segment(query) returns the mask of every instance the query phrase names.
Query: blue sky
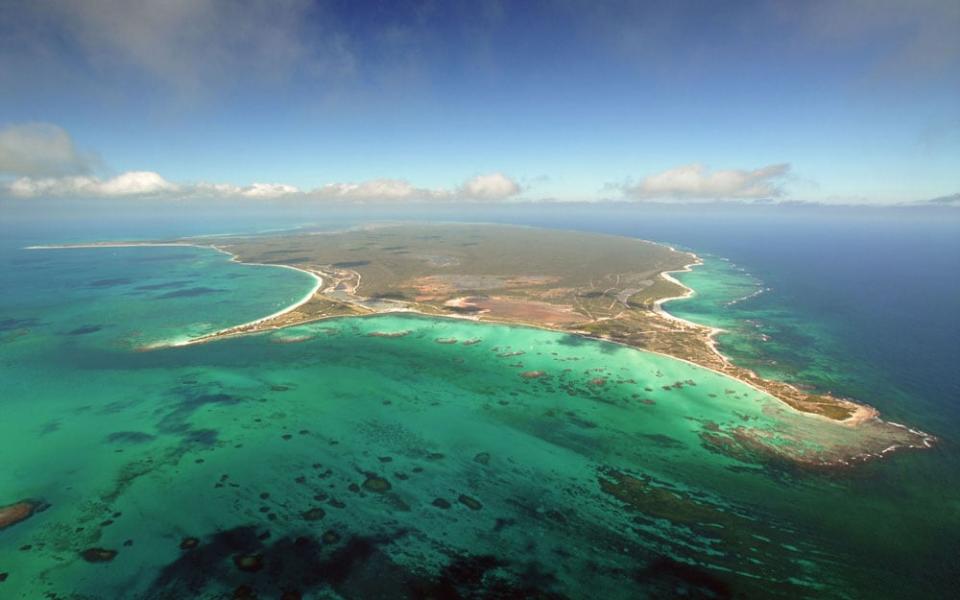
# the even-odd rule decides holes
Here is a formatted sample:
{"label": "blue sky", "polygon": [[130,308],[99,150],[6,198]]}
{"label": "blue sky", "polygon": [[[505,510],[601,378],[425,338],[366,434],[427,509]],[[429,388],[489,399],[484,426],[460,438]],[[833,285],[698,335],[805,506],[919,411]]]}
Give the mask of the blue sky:
{"label": "blue sky", "polygon": [[960,193],[960,4],[953,1],[848,0],[799,2],[341,2],[200,0],[182,3],[37,1],[0,7],[0,188],[4,197],[180,195],[290,195],[321,199],[478,200],[779,201],[886,203],[921,201]]}

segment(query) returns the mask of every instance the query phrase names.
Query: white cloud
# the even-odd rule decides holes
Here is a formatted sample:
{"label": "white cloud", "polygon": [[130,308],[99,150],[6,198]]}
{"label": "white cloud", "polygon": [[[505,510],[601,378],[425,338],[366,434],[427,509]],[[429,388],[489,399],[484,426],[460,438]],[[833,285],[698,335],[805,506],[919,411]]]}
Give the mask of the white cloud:
{"label": "white cloud", "polygon": [[48,197],[76,197],[80,198],[145,196],[179,198],[240,198],[261,199],[296,198],[307,200],[338,202],[431,202],[485,200],[490,201],[503,200],[520,192],[520,186],[502,174],[496,173],[472,178],[455,188],[422,188],[402,179],[376,179],[359,182],[335,182],[305,191],[292,185],[281,183],[256,183],[246,186],[225,183],[203,182],[174,184],[153,171],[127,172],[106,180],[91,176],[77,176],[38,178],[22,177],[4,184],[0,181],[0,197],[4,194],[21,198]]}
{"label": "white cloud", "polygon": [[248,186],[238,186],[231,184],[202,182],[194,185],[181,186],[181,191],[186,194],[191,195],[224,196],[236,196],[252,198],[273,198],[301,193],[298,187],[281,183],[254,183]]}
{"label": "white cloud", "polygon": [[298,193],[301,191],[296,187],[291,185],[279,183],[253,183],[252,185],[242,190],[241,194],[248,197],[257,198],[271,198]]}
{"label": "white cloud", "polygon": [[488,174],[476,176],[466,181],[460,188],[460,195],[467,198],[482,200],[502,200],[518,194],[521,190],[520,186],[513,180],[501,173],[496,172]]}
{"label": "white cloud", "polygon": [[779,197],[783,195],[782,183],[790,168],[789,164],[775,164],[752,170],[742,170],[736,169],[711,171],[702,164],[695,163],[677,167],[645,177],[637,183],[629,183],[618,186],[626,197],[639,200],[652,199],[679,199],[683,200],[706,199],[755,199]]}
{"label": "white cloud", "polygon": [[160,192],[169,192],[176,191],[177,186],[167,181],[157,173],[146,171],[125,172],[118,176],[99,183],[99,189],[105,196],[119,196],[153,194]]}
{"label": "white cloud", "polygon": [[315,198],[324,199],[336,199],[362,201],[399,201],[432,200],[444,199],[451,195],[446,190],[418,188],[406,180],[398,179],[377,179],[356,183],[331,183],[310,191],[308,195]]}
{"label": "white cloud", "polygon": [[26,123],[10,125],[0,130],[0,174],[36,177],[77,174],[89,172],[94,159],[91,155],[82,152],[77,149],[70,135],[63,129],[55,125],[44,123]]}
{"label": "white cloud", "polygon": [[[316,200],[355,202],[404,201],[410,202],[433,201],[498,201],[514,196],[522,190],[519,184],[499,171],[472,177],[458,186],[449,188],[420,188],[403,179],[381,178],[358,182],[334,182],[306,191],[290,184],[257,182],[246,186],[216,182],[174,183],[151,171],[129,171],[107,179],[88,174],[92,162],[76,148],[68,133],[57,125],[36,123],[13,125],[0,130],[0,194],[22,198],[45,197],[108,197],[157,196],[187,198],[232,198],[271,199],[293,197]],[[5,180],[4,175],[14,177]]]}
{"label": "white cloud", "polygon": [[481,200],[494,201],[503,200],[515,195],[521,191],[520,185],[500,172],[472,177],[456,188],[425,188],[417,187],[404,179],[378,179],[355,183],[331,183],[307,192],[308,196],[315,198],[363,201],[436,201]]}
{"label": "white cloud", "polygon": [[79,176],[40,178],[22,177],[11,182],[6,186],[9,193],[15,197],[27,198],[44,196],[97,197],[152,196],[167,194],[178,191],[180,187],[166,180],[156,172],[142,171],[132,171],[104,180],[90,176]]}

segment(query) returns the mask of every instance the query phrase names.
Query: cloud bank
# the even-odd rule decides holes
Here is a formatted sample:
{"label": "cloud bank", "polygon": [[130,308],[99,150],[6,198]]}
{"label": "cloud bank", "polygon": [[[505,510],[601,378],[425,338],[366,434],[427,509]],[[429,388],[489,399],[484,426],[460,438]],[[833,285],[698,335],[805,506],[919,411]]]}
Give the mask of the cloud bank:
{"label": "cloud bank", "polygon": [[637,200],[705,200],[728,199],[756,199],[776,198],[784,196],[783,182],[790,169],[790,164],[775,164],[751,170],[734,169],[710,171],[704,164],[694,163],[676,167],[646,177],[635,183],[630,182],[617,186],[626,198]]}
{"label": "cloud bank", "polygon": [[307,192],[308,196],[319,199],[334,200],[344,200],[361,202],[372,201],[411,201],[418,200],[425,201],[454,199],[455,195],[450,190],[419,188],[402,179],[390,179],[385,178],[353,183],[331,183]]}
{"label": "cloud bank", "polygon": [[521,190],[520,186],[514,181],[501,173],[492,173],[485,175],[479,175],[468,180],[460,187],[459,194],[464,197],[481,200],[497,200],[517,195]]}
{"label": "cloud bank", "polygon": [[500,172],[477,175],[456,186],[447,188],[430,188],[418,187],[403,179],[381,178],[357,182],[333,182],[306,191],[289,184],[256,182],[246,186],[219,182],[174,182],[153,171],[128,171],[107,179],[90,174],[95,161],[90,156],[79,151],[67,131],[55,125],[43,123],[11,124],[0,130],[0,196],[23,199],[52,197],[69,198],[166,198],[189,199],[219,198],[274,199],[283,198],[351,202],[502,201],[516,196],[523,189],[517,182]]}
{"label": "cloud bank", "polygon": [[168,198],[189,199],[220,198],[275,199],[282,198],[360,203],[369,202],[435,202],[480,201],[495,202],[509,199],[521,192],[521,188],[513,179],[499,172],[476,176],[455,187],[449,188],[428,188],[418,187],[403,179],[379,179],[357,182],[337,182],[306,190],[285,183],[256,183],[246,186],[223,183],[200,182],[192,183],[174,183],[152,171],[131,171],[105,180],[92,176],[34,177],[24,176],[5,183],[0,182],[0,195],[24,199],[49,197],[102,198]]}
{"label": "cloud bank", "polygon": [[146,171],[134,171],[124,173],[112,178],[104,180],[91,176],[78,176],[41,178],[21,177],[7,184],[6,191],[13,196],[23,198],[50,196],[120,197],[129,196],[157,195],[163,193],[177,192],[180,187],[166,180],[157,173]]}

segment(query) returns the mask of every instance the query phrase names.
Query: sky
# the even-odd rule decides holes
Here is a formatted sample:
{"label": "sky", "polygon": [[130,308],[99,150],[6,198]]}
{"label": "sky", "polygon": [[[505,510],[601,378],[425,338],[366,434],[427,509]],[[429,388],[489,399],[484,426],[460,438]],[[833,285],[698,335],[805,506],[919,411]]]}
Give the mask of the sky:
{"label": "sky", "polygon": [[439,1],[175,0],[156,2],[133,0],[0,0],[0,202],[26,202],[46,198],[287,199],[306,202],[484,202],[571,201],[880,204],[914,203],[960,204],[960,3],[952,0],[671,1]]}

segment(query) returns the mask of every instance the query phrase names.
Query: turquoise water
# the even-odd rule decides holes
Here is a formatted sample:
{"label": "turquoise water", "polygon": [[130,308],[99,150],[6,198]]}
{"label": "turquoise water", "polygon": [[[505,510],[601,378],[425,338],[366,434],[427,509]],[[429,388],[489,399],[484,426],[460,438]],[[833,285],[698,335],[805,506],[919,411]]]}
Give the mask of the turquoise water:
{"label": "turquoise water", "polygon": [[[470,597],[480,594],[624,597],[733,594],[832,597],[897,597],[940,581],[916,582],[902,576],[950,545],[920,492],[877,477],[873,466],[845,474],[800,472],[758,457],[730,458],[703,445],[703,435],[741,425],[772,431],[787,417],[779,405],[743,384],[672,359],[552,332],[405,316],[342,319],[208,344],[141,352],[144,344],[252,320],[300,298],[313,281],[296,271],[239,265],[214,252],[180,247],[8,252],[4,253],[0,377],[0,505],[30,498],[50,507],[0,533],[0,595],[13,598],[58,597],[275,597],[295,592],[311,597]],[[733,279],[685,304],[689,311],[742,291]],[[118,552],[108,562],[90,563],[81,554],[92,547]]]}
{"label": "turquoise water", "polygon": [[227,255],[207,249],[192,247],[120,247],[46,250],[23,250],[1,257],[8,259],[0,272],[0,284],[4,288],[2,327],[8,338],[27,328],[34,343],[49,342],[64,350],[91,345],[133,349],[146,345],[170,341],[170,337],[187,338],[263,317],[300,300],[316,281],[309,274],[289,269],[231,264]]}
{"label": "turquoise water", "polygon": [[[835,389],[836,378],[847,376],[842,366],[816,350],[816,341],[829,337],[830,333],[821,322],[803,319],[783,305],[762,306],[763,296],[773,291],[760,279],[727,259],[705,254],[703,263],[691,271],[674,274],[678,280],[696,291],[694,297],[674,301],[668,304],[671,313],[688,320],[716,327],[723,331],[716,338],[724,354],[734,359],[737,364],[747,367],[764,376],[788,380],[796,384],[810,386],[814,379],[822,390]],[[798,343],[799,335],[806,339]]]}
{"label": "turquoise water", "polygon": [[[864,559],[887,565],[891,572],[875,576],[890,587],[913,581],[917,588],[905,587],[894,595],[923,597],[950,596],[960,574],[951,551],[960,537],[960,468],[955,437],[957,380],[954,371],[928,367],[929,377],[919,376],[909,361],[892,364],[881,348],[863,344],[917,345],[915,337],[929,341],[915,350],[921,361],[926,357],[935,366],[957,353],[955,344],[932,344],[956,327],[956,319],[938,320],[938,310],[924,310],[924,306],[936,307],[944,298],[926,295],[900,299],[904,291],[885,288],[858,310],[849,297],[863,294],[862,289],[847,295],[843,289],[849,282],[836,285],[837,297],[812,294],[806,297],[792,289],[789,302],[785,301],[786,288],[793,283],[784,274],[774,271],[764,280],[726,258],[706,254],[704,264],[676,277],[697,292],[692,298],[671,302],[667,308],[678,316],[725,330],[717,338],[719,349],[733,360],[768,377],[784,380],[817,391],[828,391],[879,407],[884,416],[940,435],[936,448],[922,452],[906,452],[856,469],[835,481],[838,504],[832,508],[846,520],[837,530],[871,542],[862,549]],[[885,311],[897,316],[880,322],[881,331],[868,327],[863,314]],[[955,280],[942,280],[944,285],[930,284],[946,296],[947,304],[955,294]],[[883,266],[863,261],[857,271],[883,270]],[[830,278],[821,272],[825,286],[840,279],[840,273]],[[916,264],[916,257],[905,254],[899,260]],[[884,531],[882,536],[870,539],[868,531]],[[816,310],[823,318],[810,318]],[[905,314],[890,310],[903,307]]]}

